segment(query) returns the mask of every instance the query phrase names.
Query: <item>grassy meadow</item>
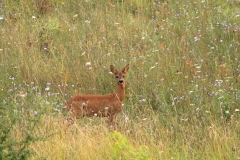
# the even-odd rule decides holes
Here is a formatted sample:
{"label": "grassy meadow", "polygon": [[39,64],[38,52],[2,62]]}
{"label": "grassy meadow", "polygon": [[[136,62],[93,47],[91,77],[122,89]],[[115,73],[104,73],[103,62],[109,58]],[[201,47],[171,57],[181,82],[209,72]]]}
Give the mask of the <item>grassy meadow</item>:
{"label": "grassy meadow", "polygon": [[[240,160],[240,155],[240,0],[165,0],[52,0],[45,5],[34,0],[23,1],[19,0],[2,0],[0,4],[0,125],[0,159],[43,159],[54,160],[59,159],[90,160],[94,159],[123,160],[207,160]],[[106,118],[85,118],[77,120],[74,124],[68,127],[64,122],[66,115],[64,104],[68,98],[77,93],[102,94],[114,92],[116,87],[114,76],[109,72],[111,63],[120,70],[129,63],[130,69],[126,76],[126,95],[122,112],[118,115],[115,129],[111,129],[106,122]]]}

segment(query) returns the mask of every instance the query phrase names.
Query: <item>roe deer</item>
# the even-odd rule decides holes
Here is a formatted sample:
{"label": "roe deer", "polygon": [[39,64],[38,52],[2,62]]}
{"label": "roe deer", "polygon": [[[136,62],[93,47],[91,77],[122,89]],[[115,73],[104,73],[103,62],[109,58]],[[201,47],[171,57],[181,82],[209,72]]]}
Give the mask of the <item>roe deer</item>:
{"label": "roe deer", "polygon": [[126,67],[125,66],[121,72],[120,72],[112,65],[110,65],[111,72],[115,75],[117,82],[117,89],[115,93],[103,95],[92,95],[78,94],[74,96],[67,101],[66,106],[69,111],[71,118],[71,120],[73,120],[72,118],[80,118],[85,116],[89,117],[94,116],[104,117],[108,117],[110,125],[112,128],[115,124],[116,119],[116,115],[122,110],[122,102],[125,96],[125,75],[126,73],[129,69],[129,63]]}

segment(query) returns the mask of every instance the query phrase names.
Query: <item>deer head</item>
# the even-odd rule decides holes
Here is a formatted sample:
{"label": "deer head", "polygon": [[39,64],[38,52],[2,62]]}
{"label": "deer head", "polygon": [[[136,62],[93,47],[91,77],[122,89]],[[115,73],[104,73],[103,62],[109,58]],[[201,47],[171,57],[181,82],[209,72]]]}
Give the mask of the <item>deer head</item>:
{"label": "deer head", "polygon": [[126,73],[129,69],[129,64],[126,66],[125,66],[121,72],[117,72],[119,71],[112,65],[110,65],[111,72],[114,74],[117,81],[118,85],[125,85],[125,75]]}

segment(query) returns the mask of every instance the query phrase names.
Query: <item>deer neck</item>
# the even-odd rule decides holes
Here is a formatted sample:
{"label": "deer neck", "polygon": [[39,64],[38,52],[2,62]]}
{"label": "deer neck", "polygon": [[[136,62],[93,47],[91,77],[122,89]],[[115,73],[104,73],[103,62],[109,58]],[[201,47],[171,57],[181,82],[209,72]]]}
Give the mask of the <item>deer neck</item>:
{"label": "deer neck", "polygon": [[125,85],[118,85],[116,93],[117,97],[120,101],[124,101],[123,100],[125,96]]}

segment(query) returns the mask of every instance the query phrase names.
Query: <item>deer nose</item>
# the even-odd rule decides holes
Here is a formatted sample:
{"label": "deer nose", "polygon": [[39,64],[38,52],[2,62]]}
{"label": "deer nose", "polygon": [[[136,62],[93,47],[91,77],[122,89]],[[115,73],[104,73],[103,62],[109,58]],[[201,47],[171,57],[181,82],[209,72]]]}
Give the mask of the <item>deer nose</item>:
{"label": "deer nose", "polygon": [[119,80],[119,83],[122,84],[123,82],[123,80]]}

